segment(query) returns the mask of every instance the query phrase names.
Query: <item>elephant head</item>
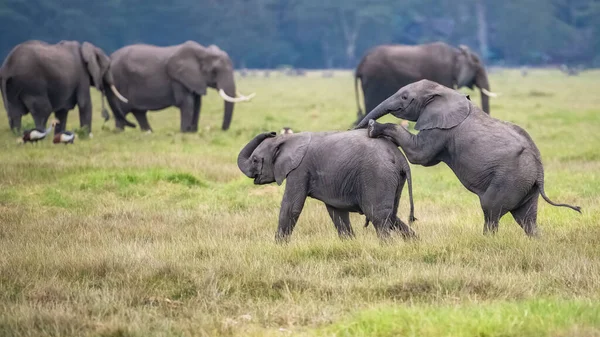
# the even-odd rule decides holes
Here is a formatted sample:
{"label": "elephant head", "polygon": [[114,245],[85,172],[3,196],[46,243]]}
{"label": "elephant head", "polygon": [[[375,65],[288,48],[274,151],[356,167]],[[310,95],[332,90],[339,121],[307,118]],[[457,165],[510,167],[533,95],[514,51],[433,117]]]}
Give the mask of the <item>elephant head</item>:
{"label": "elephant head", "polygon": [[490,91],[490,87],[485,68],[479,57],[466,46],[464,45],[459,45],[458,51],[454,68],[455,85],[459,88],[466,86],[472,90],[474,85],[479,88],[481,92],[482,110],[489,114],[490,113],[489,102],[489,97],[496,97],[496,94]]}
{"label": "elephant head", "polygon": [[415,122],[415,130],[439,129],[449,129],[455,127],[468,117],[471,111],[471,105],[469,97],[461,93],[432,81],[426,80],[423,80],[409,84],[403,87],[387,99],[381,103],[368,114],[364,118],[355,128],[365,128],[371,118],[375,120],[389,113],[398,118]]}
{"label": "elephant head", "polygon": [[231,122],[234,107],[234,103],[248,101],[255,95],[243,96],[237,97],[237,93],[234,78],[234,70],[232,61],[226,53],[214,45],[206,47],[192,41],[188,41],[182,45],[178,49],[169,59],[167,65],[167,71],[173,80],[179,82],[189,90],[199,95],[205,95],[207,86],[216,89],[224,100],[224,118],[222,126],[222,130],[227,130]]}
{"label": "elephant head", "polygon": [[[115,82],[112,74],[110,71],[110,58],[99,48],[88,42],[84,42],[81,46],[81,55],[89,75],[90,79],[90,84],[102,93],[102,114],[106,121],[109,117],[108,113],[104,107],[104,94],[107,86],[111,90],[117,98],[127,104],[128,100],[123,96],[122,96],[115,86]],[[126,120],[119,110],[115,115],[116,118],[124,120],[126,124],[133,127],[134,125]]]}
{"label": "elephant head", "polygon": [[276,136],[275,132],[259,134],[243,148],[239,155],[237,160],[238,166],[243,173],[250,178],[253,178],[255,184],[268,184],[276,181],[278,185],[281,185],[289,173],[299,166],[306,154],[311,138],[311,133],[302,133]]}

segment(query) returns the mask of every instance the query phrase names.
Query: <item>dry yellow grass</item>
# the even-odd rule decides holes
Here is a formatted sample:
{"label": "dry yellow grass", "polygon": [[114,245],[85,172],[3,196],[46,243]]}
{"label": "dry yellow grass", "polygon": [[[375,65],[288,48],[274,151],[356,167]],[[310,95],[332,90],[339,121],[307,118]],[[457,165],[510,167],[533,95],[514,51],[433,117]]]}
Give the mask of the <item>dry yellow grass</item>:
{"label": "dry yellow grass", "polygon": [[[598,71],[583,72],[579,77],[567,77],[557,71],[533,71],[523,79],[516,70],[491,74],[492,90],[503,93],[491,106],[493,116],[524,126],[539,145],[546,167],[546,193],[554,200],[583,206],[583,215],[540,202],[539,226],[542,234],[540,240],[528,240],[509,215],[502,220],[497,237],[482,237],[482,216],[477,197],[466,191],[445,165],[428,168],[413,166],[417,223],[413,224],[421,239],[410,244],[399,239],[389,246],[378,243],[372,226],[363,230],[363,217],[352,215],[356,240],[340,242],[322,203],[309,200],[288,246],[275,245],[274,236],[283,186],[256,186],[239,171],[234,160],[242,146],[258,132],[289,126],[297,131],[346,130],[356,115],[351,73],[338,71],[333,78],[320,78],[318,71],[297,79],[280,76],[239,78],[238,85],[243,93],[258,92],[252,103],[237,105],[231,130],[221,132],[222,105],[213,91],[204,99],[199,134],[178,134],[179,114],[174,108],[149,115],[155,134],[148,135],[132,129],[114,134],[112,121],[102,128],[98,93],[94,91],[94,139],[77,141],[73,146],[53,145],[49,140],[37,145],[16,146],[3,111],[0,118],[0,336],[75,335],[132,336],[165,335],[346,335],[485,336],[562,335],[597,336],[600,332],[600,173],[600,97],[594,92],[600,85]],[[70,113],[69,130],[78,125],[77,111]],[[409,202],[401,200],[400,217],[406,219]],[[475,92],[469,92],[475,102],[479,101]]]}

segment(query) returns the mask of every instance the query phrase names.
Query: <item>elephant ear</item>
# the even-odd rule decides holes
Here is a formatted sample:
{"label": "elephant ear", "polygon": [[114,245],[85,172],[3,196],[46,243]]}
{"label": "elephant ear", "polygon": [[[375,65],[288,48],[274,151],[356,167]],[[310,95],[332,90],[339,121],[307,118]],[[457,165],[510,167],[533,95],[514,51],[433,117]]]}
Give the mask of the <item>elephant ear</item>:
{"label": "elephant ear", "polygon": [[426,102],[428,102],[422,110],[415,125],[415,130],[442,129],[449,129],[455,127],[467,118],[471,111],[471,104],[466,96],[450,89],[448,89],[436,93],[432,93]]}
{"label": "elephant ear", "polygon": [[297,168],[301,163],[307,152],[311,139],[311,133],[298,133],[298,134],[278,136],[281,140],[277,147],[275,148],[274,161],[274,173],[277,184],[281,185],[291,171]]}
{"label": "elephant ear", "polygon": [[101,67],[99,63],[97,49],[92,43],[84,42],[81,49],[82,56],[88,70],[88,71],[94,82],[95,89],[101,90],[102,86],[102,78]]}
{"label": "elephant ear", "polygon": [[184,44],[171,56],[167,62],[167,72],[172,79],[184,85],[189,90],[197,94],[202,95],[206,95],[207,82],[202,63],[203,61],[201,57],[204,53],[201,46],[195,46],[189,42]]}

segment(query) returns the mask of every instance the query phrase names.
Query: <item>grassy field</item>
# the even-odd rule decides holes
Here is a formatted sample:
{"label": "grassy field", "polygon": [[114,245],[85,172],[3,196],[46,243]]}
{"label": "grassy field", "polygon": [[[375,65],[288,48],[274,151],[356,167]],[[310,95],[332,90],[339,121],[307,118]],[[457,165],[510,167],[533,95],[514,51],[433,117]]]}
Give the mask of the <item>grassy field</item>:
{"label": "grassy field", "polygon": [[[364,217],[352,215],[356,240],[340,242],[323,204],[309,199],[289,245],[275,245],[274,238],[283,185],[256,186],[238,170],[235,160],[240,149],[258,133],[290,126],[297,131],[346,130],[354,119],[356,110],[351,72],[339,72],[332,78],[322,78],[319,72],[296,78],[280,76],[239,78],[238,87],[244,93],[257,92],[253,102],[237,105],[230,131],[221,132],[222,104],[214,90],[204,98],[199,134],[179,134],[179,113],[174,109],[149,114],[154,134],[143,134],[137,128],[114,134],[114,121],[102,124],[99,93],[94,90],[94,139],[78,139],[73,146],[53,145],[49,139],[38,145],[17,145],[2,110],[0,119],[0,336],[152,336],[304,335],[347,336],[600,336],[600,71],[589,71],[572,78],[557,71],[535,70],[522,78],[518,71],[504,70],[491,74],[492,89],[503,95],[491,101],[492,116],[519,124],[528,131],[539,147],[546,167],[546,193],[555,201],[581,205],[584,214],[550,206],[541,200],[539,216],[540,240],[529,240],[509,214],[503,218],[496,237],[483,237],[483,217],[477,197],[467,191],[445,165],[427,168],[412,165],[417,221],[413,226],[421,239],[413,243],[396,239],[390,246],[378,243],[373,226],[362,228]],[[398,215],[407,220],[409,201],[404,196]],[[78,126],[77,111],[70,112],[68,130]],[[479,104],[478,93],[463,89]],[[29,115],[24,124],[33,125]]]}

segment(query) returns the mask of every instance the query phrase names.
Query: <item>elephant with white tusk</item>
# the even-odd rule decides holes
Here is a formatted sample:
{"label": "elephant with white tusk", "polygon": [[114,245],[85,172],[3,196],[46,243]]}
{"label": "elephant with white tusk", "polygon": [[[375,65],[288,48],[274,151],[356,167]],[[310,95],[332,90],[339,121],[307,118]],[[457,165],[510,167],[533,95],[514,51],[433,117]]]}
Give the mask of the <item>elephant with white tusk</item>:
{"label": "elephant with white tusk", "polygon": [[[239,94],[236,90],[233,64],[227,53],[213,45],[205,47],[191,40],[179,45],[164,47],[141,44],[126,46],[114,52],[111,56],[111,71],[115,79],[115,85],[130,101],[119,101],[115,94],[108,94],[107,98],[112,111],[124,115],[132,112],[142,131],[151,131],[147,116],[147,110],[158,110],[173,106],[179,107],[181,117],[180,132],[197,132],[198,127],[202,96],[206,94],[207,87],[215,88],[224,102],[224,117],[222,129],[227,130],[230,126],[235,103],[251,101],[255,93],[246,96]],[[119,130],[124,128],[123,120],[116,120],[116,126]]]}
{"label": "elephant with white tusk", "polygon": [[[55,129],[55,134],[62,133],[67,123],[67,113],[77,105],[79,109],[80,119],[80,126],[88,128],[91,133],[92,113],[92,106],[89,87],[94,86],[104,94],[109,91],[125,103],[128,99],[119,93],[114,84],[114,79],[110,71],[110,61],[108,57],[102,50],[87,42],[81,43],[74,41],[62,41],[56,44],[49,44],[41,41],[33,40],[18,45],[10,52],[0,70],[0,77],[2,95],[9,119],[10,128],[14,130],[20,130],[22,116],[28,113],[32,114],[36,129],[41,130],[45,129],[49,116],[53,111],[59,122]],[[121,114],[115,114],[116,119],[125,123],[125,117]]]}
{"label": "elephant with white tusk", "polygon": [[478,56],[466,46],[462,45],[456,48],[442,42],[436,42],[417,46],[397,45],[383,45],[375,47],[367,52],[357,67],[355,74],[355,92],[358,108],[358,123],[364,116],[359,101],[358,84],[360,80],[364,97],[365,113],[370,111],[402,87],[425,78],[450,88],[456,88],[467,87],[471,89],[475,86],[481,90],[481,107],[485,113],[490,113],[489,98],[499,96],[491,91],[485,66]]}

